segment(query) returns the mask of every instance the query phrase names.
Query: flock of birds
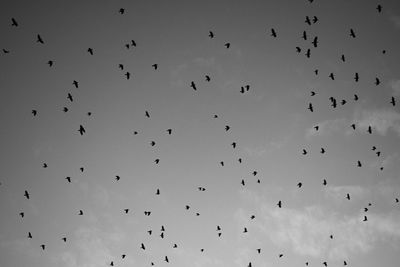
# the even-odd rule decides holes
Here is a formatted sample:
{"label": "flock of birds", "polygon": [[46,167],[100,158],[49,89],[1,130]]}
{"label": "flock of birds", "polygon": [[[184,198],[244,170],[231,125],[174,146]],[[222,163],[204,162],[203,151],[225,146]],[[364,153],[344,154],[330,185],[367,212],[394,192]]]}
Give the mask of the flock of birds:
{"label": "flock of birds", "polygon": [[[301,38],[305,41],[311,41],[312,47],[305,50],[299,46],[294,47],[297,53],[303,53],[309,59],[312,55],[312,50],[319,48],[319,36],[310,37],[310,33],[305,30],[301,34]],[[335,109],[347,104],[349,100],[330,97],[331,107]],[[319,22],[318,16],[306,16],[304,23],[310,26]],[[250,92],[250,85],[246,84],[238,88],[238,92],[242,94]],[[270,37],[275,38],[279,38],[279,31],[274,28],[270,28]],[[36,42],[41,45],[47,44],[44,38],[38,33],[36,37]],[[364,222],[368,221],[367,213],[372,203],[368,203],[368,207],[364,208],[365,215],[360,219]],[[187,86],[195,91],[199,90],[199,86],[192,80]],[[138,46],[134,40],[132,40],[124,45],[126,49]],[[77,130],[80,135],[87,134],[85,126],[81,124]],[[356,30],[350,27],[349,32],[349,38],[357,38]],[[396,105],[396,99],[394,95],[386,102],[395,108]],[[21,27],[16,18],[11,18],[11,27]],[[276,205],[278,209],[284,208],[285,200],[277,200]],[[313,102],[309,102],[306,108],[311,112],[315,112],[315,108]],[[378,158],[383,153],[378,150],[376,146],[372,146],[372,149]],[[378,87],[382,82],[379,77],[374,77],[374,84]],[[86,50],[91,56],[95,56],[95,49],[90,47]],[[222,227],[217,224],[216,229],[219,238],[222,234]],[[31,200],[31,195],[27,189],[23,195],[27,200]],[[354,72],[354,81],[359,83],[360,77],[358,72]],[[74,100],[73,94],[67,93],[67,100],[72,103]],[[216,38],[216,34],[210,30],[207,36],[211,39]],[[151,119],[150,110],[144,110],[144,117]],[[142,250],[148,249],[145,243],[139,243],[138,248]],[[47,64],[50,68],[55,66],[55,60],[48,60]],[[32,109],[31,113],[35,117],[40,115],[38,109]],[[126,79],[130,79],[132,75],[129,71],[125,71],[124,75]],[[356,102],[361,98],[358,94],[354,94],[352,101]],[[173,261],[167,254],[163,259],[166,263]],[[73,79],[72,84],[75,88],[79,88],[79,82]],[[310,153],[305,147],[300,153],[305,156]],[[357,159],[355,166],[362,168],[363,165],[361,161]],[[164,238],[165,227],[162,225],[160,237]],[[377,5],[376,9],[378,13],[382,13],[382,5]],[[373,126],[369,126],[367,130],[368,134],[373,134]],[[76,214],[80,216],[84,216],[84,211],[80,208]],[[27,232],[27,239],[34,239],[32,232]],[[212,78],[208,74],[204,77],[206,82],[210,82]],[[348,193],[342,197],[350,201],[352,196]],[[12,53],[12,51],[3,47],[3,53],[6,54]],[[117,67],[122,71],[126,70],[123,64],[118,64]],[[115,259],[110,259],[108,264],[115,267]],[[331,80],[335,80],[335,74],[331,72],[328,76]],[[231,46],[231,42],[227,42],[223,45],[228,50]],[[325,147],[321,147],[320,152],[322,154],[328,153]],[[329,185],[327,179],[322,179],[322,185],[325,186]],[[117,11],[121,15],[125,15],[125,9],[122,8]],[[158,70],[159,65],[156,63],[151,65],[154,70]],[[239,184],[244,187],[247,183],[243,178]],[[356,122],[348,126],[356,131]],[[225,132],[231,131],[230,125],[225,125]],[[168,135],[173,135],[173,129],[166,129]],[[39,244],[41,250],[46,250],[46,244]],[[116,182],[120,181],[121,177],[117,174],[114,178]],[[150,216],[152,211],[144,211],[144,216]],[[237,142],[232,142],[231,145],[233,149],[237,148]],[[127,208],[120,212],[128,214],[131,209]],[[311,91],[309,96],[313,97],[317,95],[317,92]],[[70,107],[64,106],[62,112],[68,112]],[[317,133],[320,129],[320,125],[315,125],[314,129]],[[157,141],[151,140],[149,146],[155,146]],[[200,186],[196,189],[200,191],[206,191],[206,188]],[[341,61],[346,62],[345,54],[340,56]],[[62,242],[67,242],[68,236],[61,237]],[[68,183],[72,183],[71,176],[65,178]],[[25,214],[22,210],[19,214],[21,218],[25,218]],[[160,164],[160,158],[156,158],[153,163]],[[257,178],[258,172],[253,170],[252,175]],[[301,188],[303,184],[301,181],[297,183],[297,187]],[[262,249],[257,247],[256,252],[262,254]],[[185,210],[191,210],[190,205],[185,205]],[[219,161],[220,166],[225,167],[224,161]],[[160,195],[160,189],[156,189],[155,195]],[[122,254],[120,259],[125,259],[128,255]],[[323,260],[322,264],[328,267],[328,262]],[[314,70],[315,75],[319,75],[319,69]],[[243,233],[247,233],[248,229],[244,226]],[[399,199],[395,198],[393,203],[399,203]],[[47,163],[43,163],[43,168],[48,168]],[[348,265],[347,261],[344,258],[343,265]],[[252,215],[249,220],[254,220],[256,216]],[[152,230],[148,230],[147,233],[152,236]],[[177,248],[178,244],[174,243],[172,248]],[[278,256],[280,258],[285,255],[281,252]],[[217,119],[219,116],[215,113],[213,118]],[[238,158],[238,162],[242,164],[242,158]],[[84,173],[84,168],[80,166],[80,171]],[[249,262],[247,266],[252,267],[253,263]],[[261,179],[257,179],[257,183],[261,183]],[[86,114],[91,117],[91,111]],[[379,170],[384,170],[382,165]],[[304,264],[309,266],[309,261]],[[311,4],[314,0],[308,0]],[[135,130],[134,135],[139,134]],[[195,215],[200,216],[199,211]],[[383,49],[382,54],[387,52]],[[332,233],[329,238],[333,239]],[[149,264],[155,265],[153,261]],[[201,252],[205,251],[202,247]]]}

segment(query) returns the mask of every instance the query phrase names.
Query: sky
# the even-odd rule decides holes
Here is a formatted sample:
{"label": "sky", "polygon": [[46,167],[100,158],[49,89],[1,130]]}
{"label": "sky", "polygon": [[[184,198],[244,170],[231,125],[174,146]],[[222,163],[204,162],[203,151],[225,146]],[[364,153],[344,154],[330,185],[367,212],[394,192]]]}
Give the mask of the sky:
{"label": "sky", "polygon": [[398,266],[400,254],[400,3],[396,0],[337,0],[208,1],[15,1],[5,0],[0,11],[0,122],[0,267],[31,267],[174,266],[215,267],[236,266],[344,266]]}

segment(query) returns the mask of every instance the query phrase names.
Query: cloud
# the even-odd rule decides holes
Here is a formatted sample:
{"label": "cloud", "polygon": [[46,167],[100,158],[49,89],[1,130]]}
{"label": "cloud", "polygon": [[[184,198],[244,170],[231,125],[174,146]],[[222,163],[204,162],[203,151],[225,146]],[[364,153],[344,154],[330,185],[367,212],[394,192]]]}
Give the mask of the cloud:
{"label": "cloud", "polygon": [[357,199],[361,199],[365,198],[366,195],[370,193],[370,190],[364,187],[358,186],[327,186],[325,193],[328,198],[332,198],[336,201],[347,201],[346,196],[348,194],[349,194],[351,199],[353,200]]}
{"label": "cloud", "polygon": [[[368,222],[362,222],[364,214],[361,211],[350,216],[341,214],[328,209],[319,204],[305,207],[301,209],[284,208],[280,209],[273,204],[267,202],[261,197],[257,196],[253,198],[258,214],[258,219],[254,224],[255,228],[258,232],[254,233],[259,237],[266,236],[273,244],[285,249],[289,248],[295,253],[299,255],[340,261],[349,257],[350,255],[360,253],[366,253],[373,249],[379,242],[383,242],[396,244],[400,239],[400,213],[397,211],[379,214],[368,212]],[[236,218],[238,218],[241,224],[248,222],[248,218],[242,208],[238,210]],[[359,188],[353,187],[353,192],[364,193]],[[331,234],[335,235],[333,239],[328,238]]]}
{"label": "cloud", "polygon": [[317,132],[314,128],[314,126],[306,130],[306,137],[309,138],[314,136],[318,136],[330,134],[336,132],[342,132],[346,131],[344,129],[348,128],[350,124],[349,124],[345,118],[341,118],[337,119],[327,120],[314,124],[319,126],[319,128]]}
{"label": "cloud", "polygon": [[393,80],[390,82],[390,86],[393,91],[393,95],[396,96],[400,96],[400,80]]}
{"label": "cloud", "polygon": [[374,131],[383,136],[385,136],[389,129],[394,130],[400,137],[400,114],[395,111],[391,110],[375,110],[369,111],[365,110],[355,113],[355,119],[358,129],[365,133],[370,125]]}

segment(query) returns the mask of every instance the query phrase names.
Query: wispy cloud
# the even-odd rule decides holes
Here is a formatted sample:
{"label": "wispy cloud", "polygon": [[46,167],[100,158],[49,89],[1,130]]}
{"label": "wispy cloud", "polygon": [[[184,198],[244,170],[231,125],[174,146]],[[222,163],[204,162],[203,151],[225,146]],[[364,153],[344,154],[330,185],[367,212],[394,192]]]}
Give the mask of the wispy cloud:
{"label": "wispy cloud", "polygon": [[[278,208],[273,204],[269,203],[258,196],[252,198],[259,214],[258,219],[254,224],[256,229],[273,243],[278,246],[285,249],[289,248],[299,255],[308,256],[330,260],[340,260],[347,259],[352,253],[366,253],[375,247],[379,241],[386,242],[396,241],[400,240],[400,213],[396,211],[380,214],[368,213],[368,222],[362,222],[363,214],[359,213],[349,216],[338,213],[318,205],[307,206],[302,209]],[[238,216],[240,223],[248,222],[248,218],[245,216]],[[363,193],[359,188],[354,187],[354,192]],[[331,234],[335,235],[333,239],[328,238]],[[239,212],[239,214],[245,214],[245,212]]]}
{"label": "wispy cloud", "polygon": [[400,113],[396,112],[397,111],[382,109],[384,110],[363,110],[355,113],[354,115],[357,126],[358,129],[365,133],[370,125],[374,131],[375,131],[379,134],[385,136],[390,129],[396,132],[400,137]]}
{"label": "wispy cloud", "polygon": [[390,86],[393,91],[393,95],[396,96],[400,96],[400,79],[398,80],[393,80],[390,82]]}
{"label": "wispy cloud", "polygon": [[337,119],[327,120],[314,124],[319,126],[318,132],[314,127],[314,126],[306,130],[306,137],[309,138],[315,136],[327,135],[332,133],[339,132],[346,132],[345,128],[348,128],[350,124],[348,122],[346,118],[339,118]]}

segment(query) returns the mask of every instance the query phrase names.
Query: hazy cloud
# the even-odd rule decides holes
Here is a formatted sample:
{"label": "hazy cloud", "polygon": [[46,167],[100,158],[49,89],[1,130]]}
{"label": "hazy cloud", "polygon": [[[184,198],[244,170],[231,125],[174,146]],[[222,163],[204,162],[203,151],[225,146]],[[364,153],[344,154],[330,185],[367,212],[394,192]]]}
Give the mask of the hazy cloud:
{"label": "hazy cloud", "polygon": [[390,82],[390,86],[393,91],[393,95],[396,96],[400,96],[400,80],[393,80]]}
{"label": "hazy cloud", "polygon": [[[336,132],[344,132],[346,128],[348,128],[350,124],[348,123],[347,119],[343,118],[337,118],[339,119],[326,120],[315,124],[314,126],[306,130],[306,137],[309,138],[315,136],[325,135],[330,134]],[[319,125],[319,128],[317,132],[314,128],[315,125]]]}
{"label": "hazy cloud", "polygon": [[355,119],[358,129],[365,133],[370,125],[374,131],[381,135],[385,136],[387,132],[390,128],[400,136],[400,113],[392,110],[375,110],[369,111],[365,110],[355,113]]}

